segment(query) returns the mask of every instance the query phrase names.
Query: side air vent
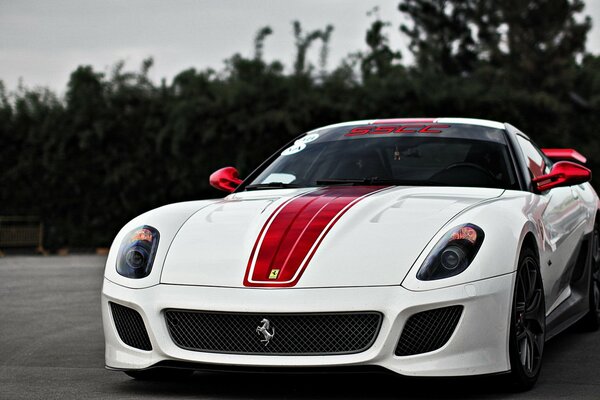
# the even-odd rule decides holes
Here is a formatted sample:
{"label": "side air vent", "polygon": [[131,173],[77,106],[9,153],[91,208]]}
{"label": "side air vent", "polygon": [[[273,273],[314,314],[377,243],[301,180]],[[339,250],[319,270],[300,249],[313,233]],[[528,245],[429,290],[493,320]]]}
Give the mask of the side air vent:
{"label": "side air vent", "polygon": [[152,350],[152,346],[142,318],[138,312],[128,307],[111,302],[109,302],[111,309],[114,322],[120,339],[126,344],[132,347],[143,350]]}
{"label": "side air vent", "polygon": [[422,312],[412,315],[407,321],[403,329],[395,351],[395,355],[400,356],[406,356],[430,352],[438,349],[445,345],[452,335],[458,323],[462,313],[463,307],[459,305],[435,309]]}

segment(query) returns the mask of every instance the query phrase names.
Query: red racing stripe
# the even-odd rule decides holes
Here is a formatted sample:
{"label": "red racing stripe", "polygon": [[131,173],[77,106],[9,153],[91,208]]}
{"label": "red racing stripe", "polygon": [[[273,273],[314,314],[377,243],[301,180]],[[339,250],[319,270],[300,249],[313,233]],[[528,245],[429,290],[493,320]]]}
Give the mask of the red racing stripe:
{"label": "red racing stripe", "polygon": [[249,260],[244,281],[244,286],[255,287],[291,287],[296,285],[322,240],[332,227],[347,210],[359,201],[373,193],[382,190],[382,186],[338,186],[336,187],[324,187],[292,199],[277,208],[265,223],[256,241]]}

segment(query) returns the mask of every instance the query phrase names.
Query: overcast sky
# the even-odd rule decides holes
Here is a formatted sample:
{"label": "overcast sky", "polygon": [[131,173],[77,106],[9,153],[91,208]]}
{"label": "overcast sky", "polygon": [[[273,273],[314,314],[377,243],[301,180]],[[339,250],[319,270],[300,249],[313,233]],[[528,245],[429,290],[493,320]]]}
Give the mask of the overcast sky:
{"label": "overcast sky", "polygon": [[[392,25],[388,30],[393,47],[400,49],[406,57],[406,41],[397,28],[404,19],[397,9],[398,0],[133,0],[0,0],[0,78],[9,89],[14,89],[20,77],[27,86],[48,86],[63,93],[70,73],[79,65],[90,64],[100,71],[107,72],[116,61],[125,59],[127,67],[137,69],[143,59],[149,56],[154,57],[155,63],[151,76],[157,82],[163,77],[170,79],[176,74],[189,67],[200,69],[207,67],[221,68],[224,60],[237,52],[251,56],[254,35],[261,26],[270,25],[275,33],[266,40],[264,55],[266,59],[280,59],[290,66],[294,55],[294,41],[291,22],[297,18],[306,30],[323,28],[330,23],[335,27],[331,40],[329,66],[334,66],[349,53],[365,48],[364,39],[365,33],[373,18],[365,14],[378,5],[381,19],[390,21]],[[595,26],[588,37],[588,49],[594,53],[600,53],[600,29]],[[596,21],[600,21],[600,0],[587,0],[586,12]],[[310,58],[316,63],[318,49],[316,45]]]}

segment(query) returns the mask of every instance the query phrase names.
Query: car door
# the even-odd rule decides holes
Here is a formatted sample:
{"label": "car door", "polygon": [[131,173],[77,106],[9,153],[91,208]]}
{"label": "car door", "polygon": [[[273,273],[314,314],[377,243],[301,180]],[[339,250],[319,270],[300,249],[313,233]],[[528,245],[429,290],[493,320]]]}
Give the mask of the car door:
{"label": "car door", "polygon": [[[540,265],[544,286],[547,310],[548,314],[571,294],[569,285],[580,243],[583,237],[585,225],[585,214],[577,191],[571,187],[558,187],[536,195],[539,201],[536,214],[533,218],[538,220],[545,248],[540,250]],[[551,162],[528,138],[518,135],[517,141],[522,151],[532,179],[550,172]]]}

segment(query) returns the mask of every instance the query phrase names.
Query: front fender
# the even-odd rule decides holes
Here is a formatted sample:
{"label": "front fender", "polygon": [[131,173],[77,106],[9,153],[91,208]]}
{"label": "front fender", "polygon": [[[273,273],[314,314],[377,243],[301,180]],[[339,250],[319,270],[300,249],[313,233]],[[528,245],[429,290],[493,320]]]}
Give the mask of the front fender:
{"label": "front fender", "polygon": [[[530,232],[534,234],[539,248],[543,245],[539,240],[538,228],[535,213],[535,199],[532,194],[525,192],[512,192],[512,195],[504,196],[478,205],[466,210],[449,221],[432,239],[421,253],[402,282],[402,286],[412,291],[420,291],[436,289],[477,281],[515,272],[522,243],[526,234]],[[443,279],[428,281],[422,281],[417,279],[416,275],[419,269],[436,244],[451,228],[467,223],[471,223],[480,227],[485,232],[485,239],[477,255],[469,267],[463,272],[458,275]]]}
{"label": "front fender", "polygon": [[[187,220],[195,213],[207,206],[213,204],[220,200],[205,200],[201,201],[194,201],[172,204],[149,211],[135,218],[126,224],[118,233],[111,246],[106,263],[104,277],[117,284],[131,288],[145,288],[156,285],[160,282],[160,278],[166,256],[169,248],[178,231]],[[151,272],[147,277],[136,279],[127,278],[117,273],[116,268],[117,257],[120,246],[124,238],[128,233],[143,225],[149,225],[157,229],[160,234],[160,238],[158,247]]]}

